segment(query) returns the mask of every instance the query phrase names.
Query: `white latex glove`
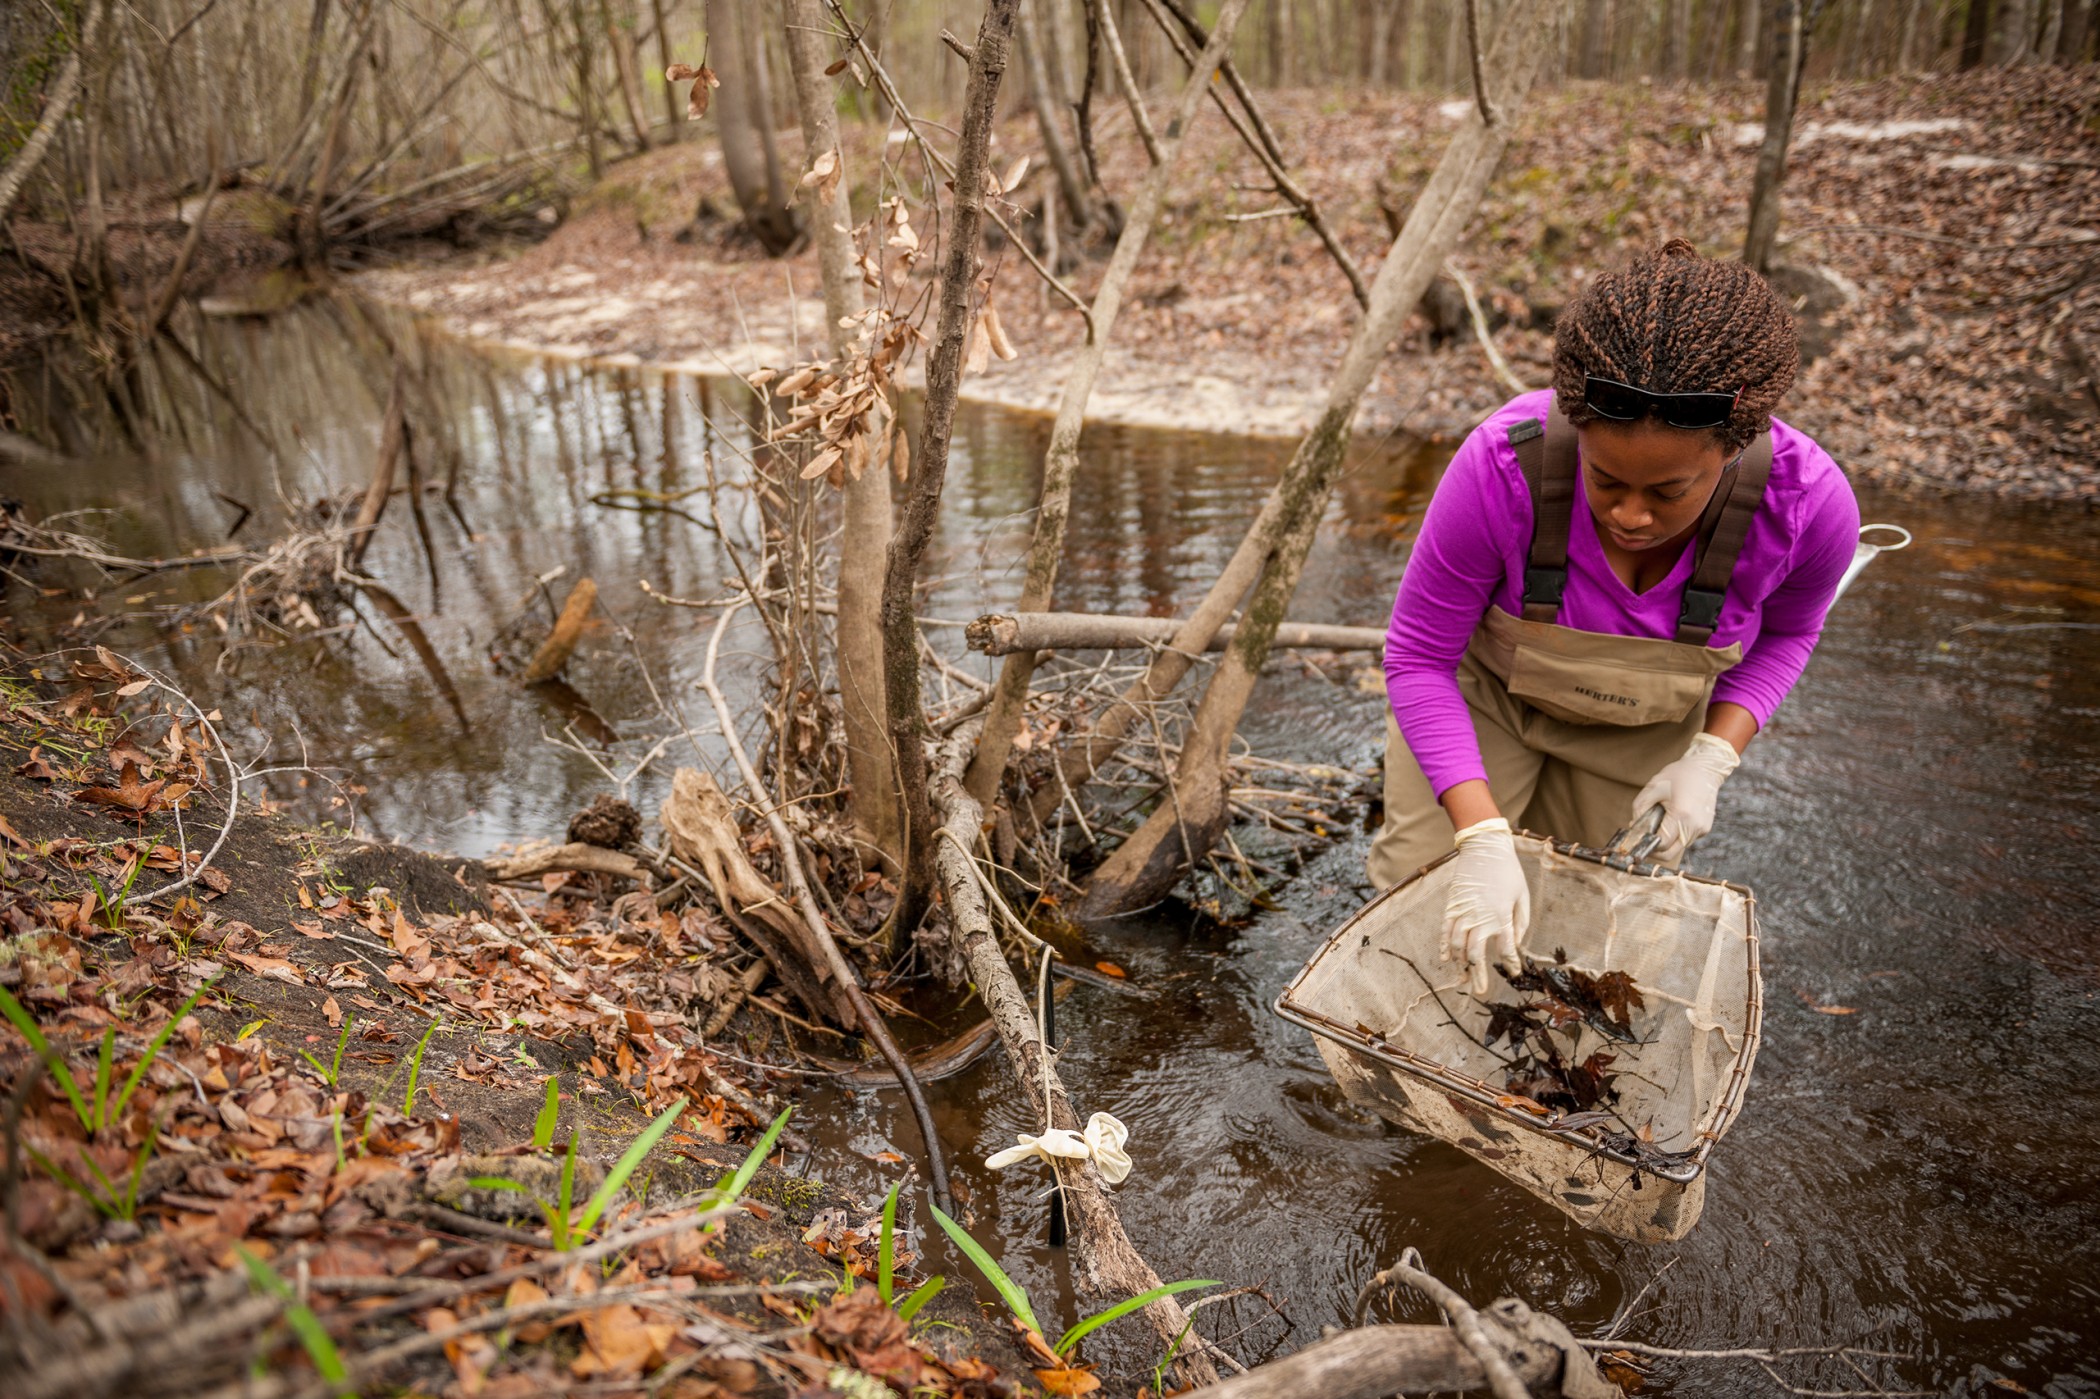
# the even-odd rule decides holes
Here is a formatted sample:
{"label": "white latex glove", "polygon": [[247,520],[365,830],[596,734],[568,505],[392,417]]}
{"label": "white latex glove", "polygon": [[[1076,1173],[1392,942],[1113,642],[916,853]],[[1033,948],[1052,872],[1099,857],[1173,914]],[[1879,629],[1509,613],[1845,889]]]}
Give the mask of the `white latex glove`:
{"label": "white latex glove", "polygon": [[1714,825],[1718,792],[1724,780],[1740,765],[1740,756],[1728,741],[1712,734],[1702,733],[1695,737],[1683,756],[1662,768],[1642,789],[1634,800],[1630,820],[1637,820],[1658,802],[1664,807],[1660,843],[1652,858],[1665,863],[1681,861],[1689,846],[1708,834]]}
{"label": "white latex glove", "polygon": [[1511,825],[1500,816],[1474,824],[1456,833],[1457,851],[1442,932],[1441,959],[1447,963],[1455,961],[1470,969],[1473,995],[1485,996],[1489,989],[1489,961],[1491,957],[1513,973],[1522,969],[1517,950],[1528,929],[1531,911],[1527,881],[1517,857]]}
{"label": "white latex glove", "polygon": [[988,1157],[986,1164],[990,1169],[1001,1169],[1038,1157],[1047,1161],[1052,1157],[1081,1161],[1091,1158],[1105,1181],[1110,1185],[1119,1184],[1129,1175],[1132,1163],[1124,1148],[1128,1138],[1128,1129],[1109,1113],[1097,1112],[1091,1116],[1083,1134],[1069,1129],[1052,1129],[1040,1135],[1018,1134],[1018,1144]]}

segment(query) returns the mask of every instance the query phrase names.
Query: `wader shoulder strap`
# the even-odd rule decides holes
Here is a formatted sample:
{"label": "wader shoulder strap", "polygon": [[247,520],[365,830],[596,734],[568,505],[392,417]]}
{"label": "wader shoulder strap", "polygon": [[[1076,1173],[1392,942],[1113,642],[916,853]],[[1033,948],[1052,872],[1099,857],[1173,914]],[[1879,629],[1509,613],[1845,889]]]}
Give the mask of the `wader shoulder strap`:
{"label": "wader shoulder strap", "polygon": [[1684,592],[1675,641],[1704,646],[1717,625],[1728,585],[1751,523],[1762,503],[1774,454],[1769,431],[1753,440],[1722,479],[1700,522],[1694,572]]}
{"label": "wader shoulder strap", "polygon": [[1558,617],[1567,576],[1567,547],[1576,491],[1577,440],[1555,403],[1544,425],[1537,419],[1525,419],[1509,427],[1508,438],[1522,468],[1533,507],[1533,524],[1524,577],[1523,616],[1526,620],[1554,622]]}

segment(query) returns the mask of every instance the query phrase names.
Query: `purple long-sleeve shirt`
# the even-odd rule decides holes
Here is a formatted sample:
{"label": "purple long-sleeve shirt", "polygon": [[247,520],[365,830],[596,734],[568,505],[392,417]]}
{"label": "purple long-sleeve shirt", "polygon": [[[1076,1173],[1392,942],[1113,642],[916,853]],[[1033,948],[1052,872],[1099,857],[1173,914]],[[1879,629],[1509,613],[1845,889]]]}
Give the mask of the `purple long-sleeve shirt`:
{"label": "purple long-sleeve shirt", "polygon": [[[1532,505],[1507,428],[1526,418],[1546,419],[1551,390],[1515,398],[1474,430],[1456,453],[1434,494],[1398,590],[1385,648],[1388,694],[1401,732],[1437,795],[1462,781],[1486,778],[1477,740],[1454,674],[1471,638],[1491,604],[1520,617],[1522,578],[1532,527]],[[1739,556],[1710,646],[1743,645],[1743,660],[1719,678],[1712,699],[1742,705],[1763,727],[1804,669],[1857,538],[1860,511],[1844,473],[1808,435],[1773,419],[1773,460],[1766,493]],[[1568,573],[1559,620],[1563,626],[1608,635],[1672,639],[1694,559],[1689,546],[1664,581],[1637,595],[1612,570],[1579,491],[1568,547]]]}

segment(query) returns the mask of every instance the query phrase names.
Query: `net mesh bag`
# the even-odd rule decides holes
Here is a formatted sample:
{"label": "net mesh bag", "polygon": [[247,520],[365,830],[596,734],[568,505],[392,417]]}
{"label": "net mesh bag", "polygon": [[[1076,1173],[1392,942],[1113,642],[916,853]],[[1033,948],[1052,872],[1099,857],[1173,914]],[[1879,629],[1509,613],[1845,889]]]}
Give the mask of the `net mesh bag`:
{"label": "net mesh bag", "polygon": [[[1564,954],[1567,965],[1594,976],[1621,970],[1631,976],[1644,1005],[1629,1012],[1634,1043],[1611,1038],[1585,1022],[1553,1034],[1567,1062],[1576,1064],[1600,1049],[1610,1054],[1615,1110],[1629,1132],[1642,1133],[1662,1152],[1695,1153],[1719,1138],[1734,1115],[1755,1049],[1758,1012],[1754,912],[1746,890],[1645,865],[1632,873],[1572,854],[1536,836],[1519,834],[1516,847],[1531,889],[1532,920],[1523,951],[1536,965]],[[1346,1045],[1352,1039],[1424,1059],[1453,1075],[1506,1095],[1508,1046],[1487,1047],[1490,1005],[1535,1002],[1537,993],[1515,989],[1495,973],[1486,999],[1474,998],[1464,968],[1439,962],[1440,931],[1453,871],[1447,859],[1367,907],[1338,933],[1292,985],[1279,1007]]]}

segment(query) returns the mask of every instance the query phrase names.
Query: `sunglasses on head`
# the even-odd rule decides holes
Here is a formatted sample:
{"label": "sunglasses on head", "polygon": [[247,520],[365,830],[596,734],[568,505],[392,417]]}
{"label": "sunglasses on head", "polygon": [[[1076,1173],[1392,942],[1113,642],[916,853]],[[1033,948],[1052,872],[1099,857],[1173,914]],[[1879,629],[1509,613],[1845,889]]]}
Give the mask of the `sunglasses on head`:
{"label": "sunglasses on head", "polygon": [[1729,421],[1740,393],[1659,393],[1592,374],[1586,376],[1584,396],[1586,406],[1599,417],[1628,423],[1650,415],[1670,427],[1689,430],[1717,428]]}

